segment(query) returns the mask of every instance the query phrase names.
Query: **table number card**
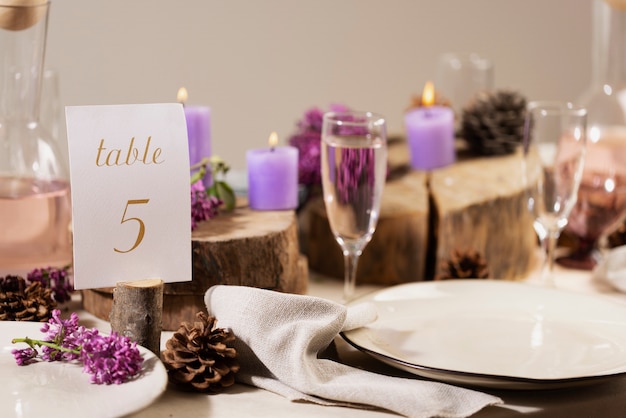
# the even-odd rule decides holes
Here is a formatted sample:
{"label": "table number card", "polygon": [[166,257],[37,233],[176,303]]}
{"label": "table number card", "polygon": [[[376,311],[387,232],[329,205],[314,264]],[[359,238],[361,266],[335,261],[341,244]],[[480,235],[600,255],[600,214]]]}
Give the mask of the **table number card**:
{"label": "table number card", "polygon": [[191,281],[190,175],[186,125],[182,104],[146,104],[139,105],[73,106],[65,108],[69,149],[73,215],[74,269],[75,288],[80,289],[115,286],[116,282],[160,278],[165,282]]}

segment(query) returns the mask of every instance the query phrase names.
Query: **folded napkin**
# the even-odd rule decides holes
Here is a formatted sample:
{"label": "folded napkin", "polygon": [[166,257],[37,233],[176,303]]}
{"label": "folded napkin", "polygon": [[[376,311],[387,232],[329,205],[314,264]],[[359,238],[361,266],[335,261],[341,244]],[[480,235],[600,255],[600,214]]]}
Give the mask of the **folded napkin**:
{"label": "folded napkin", "polygon": [[435,382],[386,376],[351,367],[319,356],[333,341],[339,332],[362,326],[376,319],[376,307],[372,304],[349,307],[322,298],[282,293],[250,287],[217,285],[211,288],[204,294],[208,312],[217,318],[220,327],[230,328],[237,337],[236,346],[241,367],[236,377],[238,381],[274,392],[292,400],[303,400],[325,405],[339,405],[357,407],[373,406],[389,410],[410,417],[466,417],[488,405],[502,403],[499,398],[482,393]]}

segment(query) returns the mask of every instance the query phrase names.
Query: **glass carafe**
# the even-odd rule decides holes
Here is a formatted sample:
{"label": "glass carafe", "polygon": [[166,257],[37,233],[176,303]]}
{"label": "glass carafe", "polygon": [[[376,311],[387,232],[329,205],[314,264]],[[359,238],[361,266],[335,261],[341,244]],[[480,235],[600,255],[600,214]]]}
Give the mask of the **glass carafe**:
{"label": "glass carafe", "polygon": [[40,96],[47,31],[48,14],[50,3],[45,0],[0,0],[0,274],[22,274],[34,268],[65,265],[71,262],[71,219],[70,192],[66,168],[52,136],[39,123]]}
{"label": "glass carafe", "polygon": [[570,216],[564,233],[573,239],[575,246],[573,253],[560,259],[560,263],[568,267],[590,270],[594,268],[601,256],[598,245],[602,237],[609,233],[623,218],[626,213],[626,10],[623,2],[611,0],[595,0],[593,5],[592,60],[592,83],[580,99],[580,104],[588,109],[588,137],[585,164],[577,202]]}

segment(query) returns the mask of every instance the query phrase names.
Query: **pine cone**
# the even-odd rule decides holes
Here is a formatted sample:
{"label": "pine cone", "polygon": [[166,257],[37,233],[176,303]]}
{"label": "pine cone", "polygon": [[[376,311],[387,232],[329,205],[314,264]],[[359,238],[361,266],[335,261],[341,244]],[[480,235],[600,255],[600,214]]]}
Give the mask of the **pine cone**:
{"label": "pine cone", "polygon": [[469,150],[472,154],[482,156],[505,155],[514,152],[523,139],[524,122],[526,111],[526,98],[517,92],[505,90],[500,90],[493,92],[480,92],[473,99],[462,111],[460,135],[468,144]]}
{"label": "pine cone", "polygon": [[450,259],[442,263],[440,274],[436,278],[437,280],[448,279],[464,279],[468,278],[485,279],[489,277],[489,270],[486,261],[478,251],[470,251],[462,252],[456,249],[453,253]]}
{"label": "pine cone", "polygon": [[0,320],[22,321],[45,322],[49,320],[53,310],[56,306],[56,302],[52,299],[52,290],[44,287],[38,282],[32,283],[27,286],[24,278],[16,276],[7,276],[0,279]]}
{"label": "pine cone", "polygon": [[176,333],[166,343],[166,349],[163,354],[163,361],[168,373],[170,382],[187,390],[210,393],[217,393],[224,388],[232,385],[235,380],[234,375],[239,369],[239,364],[236,359],[237,353],[235,349],[226,345],[235,340],[235,336],[228,330],[216,328],[216,318],[199,311],[196,315],[198,320],[193,323],[183,322]]}

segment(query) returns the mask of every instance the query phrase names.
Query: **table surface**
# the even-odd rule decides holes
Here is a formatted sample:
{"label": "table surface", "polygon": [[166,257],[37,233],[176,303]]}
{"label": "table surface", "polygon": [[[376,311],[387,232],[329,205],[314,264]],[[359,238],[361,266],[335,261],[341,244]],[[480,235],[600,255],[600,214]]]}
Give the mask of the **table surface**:
{"label": "table surface", "polygon": [[[323,406],[302,402],[292,402],[271,392],[241,384],[236,384],[217,396],[182,392],[169,386],[162,396],[145,409],[130,416],[134,418],[216,417],[269,416],[274,418],[289,417],[371,417],[398,416],[385,411]],[[501,397],[506,404],[499,406],[487,407],[473,416],[477,418],[494,418],[520,416],[537,417],[622,417],[626,408],[626,376],[597,385],[568,389],[529,391],[478,389]],[[557,267],[555,287],[579,292],[599,294],[622,303],[626,303],[626,293],[619,293],[606,283],[593,279],[589,272],[568,270]],[[355,349],[345,342],[341,337],[336,337],[336,343],[340,358],[344,363],[391,375],[408,376],[402,372],[386,365]],[[338,301],[341,297],[342,283],[337,280],[311,275],[308,294]],[[106,332],[110,331],[109,324],[83,311],[79,311],[79,316]],[[360,286],[358,292],[368,292],[381,288],[376,286]],[[162,332],[162,348],[173,332]],[[536,282],[538,273],[534,273],[527,280]]]}

